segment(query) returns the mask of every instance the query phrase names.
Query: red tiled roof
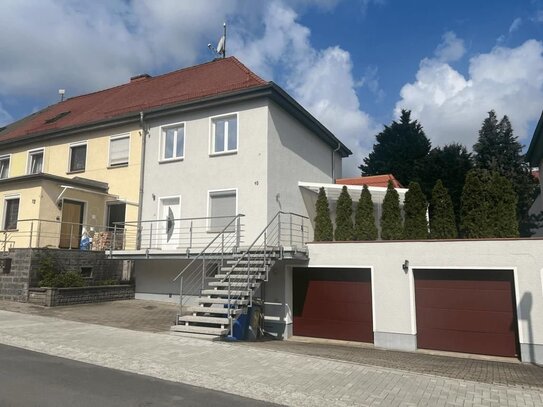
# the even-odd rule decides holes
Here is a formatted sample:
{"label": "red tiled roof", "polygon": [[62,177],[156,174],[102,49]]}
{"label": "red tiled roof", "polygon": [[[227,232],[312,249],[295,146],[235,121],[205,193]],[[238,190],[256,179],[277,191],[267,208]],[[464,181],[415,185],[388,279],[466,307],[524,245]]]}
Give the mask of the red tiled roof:
{"label": "red tiled roof", "polygon": [[388,181],[391,180],[395,188],[402,188],[402,185],[396,180],[392,174],[382,174],[384,175],[366,176],[350,178],[337,179],[335,184],[352,185],[364,185],[382,187],[388,187]]}
{"label": "red tiled roof", "polygon": [[28,136],[47,133],[97,122],[150,109],[192,101],[198,99],[262,86],[268,83],[252,72],[234,57],[228,57],[154,77],[139,77],[129,83],[85,95],[74,97],[50,106],[7,127],[4,131],[0,131],[0,142],[9,141]]}

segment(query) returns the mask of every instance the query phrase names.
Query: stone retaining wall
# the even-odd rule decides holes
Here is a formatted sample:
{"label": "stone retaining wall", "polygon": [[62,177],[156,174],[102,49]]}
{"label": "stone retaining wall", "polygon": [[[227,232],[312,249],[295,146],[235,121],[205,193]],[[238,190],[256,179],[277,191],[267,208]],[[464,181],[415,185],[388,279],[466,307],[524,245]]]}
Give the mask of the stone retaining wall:
{"label": "stone retaining wall", "polygon": [[29,295],[28,302],[36,304],[51,307],[55,306],[91,303],[110,301],[134,299],[134,288],[130,285],[113,285],[109,286],[95,286],[83,287],[61,288],[33,288],[29,289]]}

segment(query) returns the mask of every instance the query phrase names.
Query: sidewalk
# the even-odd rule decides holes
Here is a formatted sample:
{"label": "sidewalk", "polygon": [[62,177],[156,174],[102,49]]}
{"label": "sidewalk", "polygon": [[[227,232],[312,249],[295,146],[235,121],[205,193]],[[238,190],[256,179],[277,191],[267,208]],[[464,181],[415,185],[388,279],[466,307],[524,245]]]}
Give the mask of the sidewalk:
{"label": "sidewalk", "polygon": [[541,389],[487,384],[359,364],[221,342],[212,342],[180,337],[165,333],[144,332],[5,311],[0,311],[0,343],[107,367],[222,391],[256,399],[297,406],[402,405],[408,406],[423,405],[490,406],[543,406],[543,397]]}

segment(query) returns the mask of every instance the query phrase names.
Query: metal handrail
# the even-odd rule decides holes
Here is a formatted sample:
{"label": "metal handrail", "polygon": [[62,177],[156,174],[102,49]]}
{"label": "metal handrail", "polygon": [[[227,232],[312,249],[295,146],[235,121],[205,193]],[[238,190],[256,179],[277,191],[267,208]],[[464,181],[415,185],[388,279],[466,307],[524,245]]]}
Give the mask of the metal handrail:
{"label": "metal handrail", "polygon": [[[278,217],[280,222],[280,218],[281,214],[288,215],[292,215],[297,216],[303,219],[310,219],[307,217],[296,213],[288,212],[278,211],[274,217],[270,221],[266,226],[254,240],[249,247],[245,252],[236,262],[231,268],[231,269],[220,282],[224,282],[228,278],[233,271],[239,264],[242,259],[250,252],[261,237],[266,233],[269,228]],[[278,239],[281,240],[280,230]],[[280,248],[282,246],[279,244]]]}
{"label": "metal handrail", "polygon": [[[238,214],[224,227],[222,231],[217,234],[207,245],[185,268],[171,281],[175,282],[196,260],[198,260],[208,249],[219,237],[220,236],[224,234],[229,227],[231,227],[232,223],[240,218],[246,216],[243,214]],[[202,218],[200,219],[204,219],[206,218]]]}

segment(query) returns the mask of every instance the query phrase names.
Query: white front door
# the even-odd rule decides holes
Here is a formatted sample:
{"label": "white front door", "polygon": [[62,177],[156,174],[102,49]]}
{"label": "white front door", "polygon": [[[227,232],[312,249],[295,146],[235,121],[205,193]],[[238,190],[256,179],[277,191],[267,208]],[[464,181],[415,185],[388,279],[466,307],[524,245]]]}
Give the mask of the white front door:
{"label": "white front door", "polygon": [[180,245],[180,218],[181,216],[180,197],[172,197],[170,198],[161,198],[159,202],[159,219],[157,231],[158,232],[157,239],[159,248],[166,249],[177,249]]}

